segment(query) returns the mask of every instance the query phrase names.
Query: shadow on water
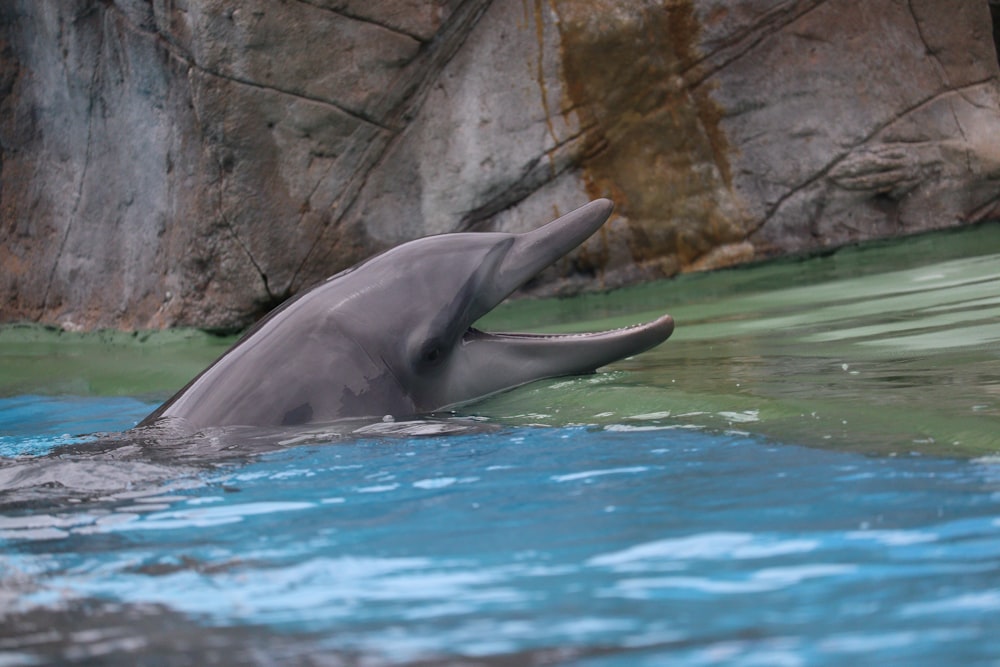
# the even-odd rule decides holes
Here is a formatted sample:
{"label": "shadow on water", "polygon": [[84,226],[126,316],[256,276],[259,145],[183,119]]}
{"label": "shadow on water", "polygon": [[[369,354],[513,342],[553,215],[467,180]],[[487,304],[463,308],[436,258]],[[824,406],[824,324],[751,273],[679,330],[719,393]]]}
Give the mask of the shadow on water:
{"label": "shadow on water", "polygon": [[613,328],[671,311],[678,330],[664,346],[591,375],[535,383],[448,414],[413,422],[344,423],[297,430],[148,431],[123,433],[232,343],[194,332],[73,336],[31,327],[0,328],[0,665],[66,664],[521,665],[837,665],[861,659],[877,664],[994,664],[1000,656],[1000,260],[1000,225],[983,227],[652,284],[604,295],[510,304],[489,316],[489,329],[549,331]]}

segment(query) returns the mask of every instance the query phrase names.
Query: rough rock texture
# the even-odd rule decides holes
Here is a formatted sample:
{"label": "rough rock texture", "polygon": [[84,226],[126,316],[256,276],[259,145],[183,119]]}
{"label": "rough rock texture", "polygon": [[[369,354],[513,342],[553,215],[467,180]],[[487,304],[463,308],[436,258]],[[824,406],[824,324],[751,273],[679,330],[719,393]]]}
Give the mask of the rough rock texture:
{"label": "rough rock texture", "polygon": [[537,294],[592,289],[856,241],[972,222],[1000,215],[1000,82],[989,1],[979,0],[509,0],[5,0],[0,15],[0,321],[35,320],[74,328],[241,327],[293,293],[383,248],[421,235],[458,230],[525,230],[598,196],[611,196],[619,207],[604,231],[530,287]]}

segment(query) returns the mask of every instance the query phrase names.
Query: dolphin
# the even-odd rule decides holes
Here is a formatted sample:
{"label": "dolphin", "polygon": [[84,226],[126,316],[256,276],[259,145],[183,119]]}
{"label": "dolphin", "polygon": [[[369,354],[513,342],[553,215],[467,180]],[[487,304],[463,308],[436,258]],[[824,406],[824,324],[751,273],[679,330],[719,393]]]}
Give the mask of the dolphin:
{"label": "dolphin", "polygon": [[232,348],[137,425],[141,428],[174,420],[194,429],[230,426],[280,427],[361,418],[405,417],[440,411],[543,378],[588,373],[611,362],[649,349],[669,338],[675,324],[668,314],[648,323],[605,332],[577,334],[486,333],[472,325],[532,277],[583,242],[603,225],[613,209],[612,202],[601,198],[534,230],[522,234],[483,232],[451,233],[421,238],[390,249],[332,277],[276,308],[248,331]]}

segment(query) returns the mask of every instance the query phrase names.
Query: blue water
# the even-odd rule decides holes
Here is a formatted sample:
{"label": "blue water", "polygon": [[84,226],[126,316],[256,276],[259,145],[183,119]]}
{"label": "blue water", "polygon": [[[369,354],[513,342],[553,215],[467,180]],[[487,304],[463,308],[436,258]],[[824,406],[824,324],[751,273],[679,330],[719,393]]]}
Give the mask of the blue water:
{"label": "blue water", "polygon": [[[610,424],[508,427],[449,436],[358,439],[287,447],[246,461],[230,461],[96,490],[92,496],[5,506],[0,515],[0,665],[93,662],[109,664],[310,664],[402,664],[462,657],[467,664],[680,665],[996,665],[1000,659],[1000,458],[950,459],[916,455],[874,456],[804,447],[738,432],[681,426],[653,413]],[[0,400],[0,454],[24,467],[49,459],[43,454],[69,442],[63,463],[92,463],[96,456],[72,459],[73,434],[129,427],[151,407],[134,399],[18,397]]]}

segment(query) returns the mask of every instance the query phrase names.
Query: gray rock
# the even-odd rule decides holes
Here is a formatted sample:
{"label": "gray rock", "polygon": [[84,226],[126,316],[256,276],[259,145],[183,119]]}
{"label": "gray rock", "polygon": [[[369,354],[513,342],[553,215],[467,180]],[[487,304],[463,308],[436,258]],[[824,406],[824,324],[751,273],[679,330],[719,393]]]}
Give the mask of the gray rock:
{"label": "gray rock", "polygon": [[842,0],[564,0],[505,2],[486,0],[245,0],[7,0],[0,13],[0,321],[33,320],[73,328],[243,327],[291,294],[388,246],[422,235],[460,230],[524,230],[601,195],[617,201],[616,215],[598,236],[528,287],[536,294],[572,293],[881,237],[963,224],[1000,216],[1000,92],[990,4],[985,0],[918,0],[859,3]]}

